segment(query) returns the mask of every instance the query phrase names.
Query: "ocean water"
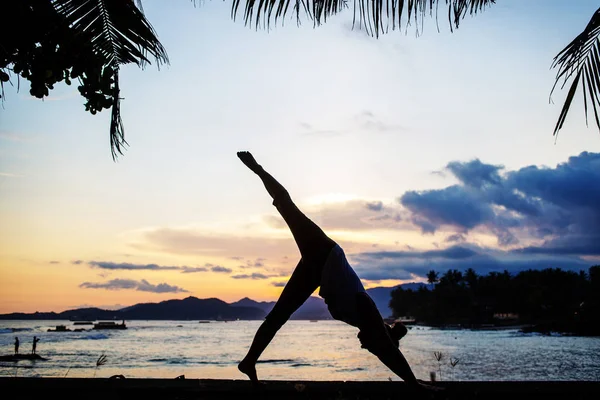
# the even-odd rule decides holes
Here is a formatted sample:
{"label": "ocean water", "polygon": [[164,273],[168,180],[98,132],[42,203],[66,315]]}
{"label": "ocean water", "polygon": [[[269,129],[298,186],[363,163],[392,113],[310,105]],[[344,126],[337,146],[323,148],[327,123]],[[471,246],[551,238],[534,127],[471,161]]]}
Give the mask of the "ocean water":
{"label": "ocean water", "polygon": [[[74,326],[68,321],[0,321],[0,355],[12,354],[15,335],[20,339],[20,353],[30,352],[33,335],[40,337],[36,352],[49,360],[39,361],[0,362],[0,376],[59,377],[107,377],[118,374],[131,378],[174,378],[182,374],[189,379],[215,378],[224,379],[246,379],[235,367],[247,350],[261,321],[240,321],[200,323],[196,321],[126,321],[128,329],[78,332],[46,332],[61,323],[70,328],[92,328],[88,325]],[[429,381],[431,372],[435,371],[438,380],[475,381],[535,380],[600,380],[600,338],[553,336],[520,333],[516,330],[488,331],[444,330],[414,326],[401,342],[401,349],[418,378]],[[336,321],[289,321],[280,331],[259,361],[257,368],[260,380],[400,380],[367,351],[360,348],[356,329]],[[104,353],[106,364],[96,366],[97,359]],[[438,363],[433,352],[440,352],[444,355]],[[460,360],[453,368],[450,362],[451,358]]]}

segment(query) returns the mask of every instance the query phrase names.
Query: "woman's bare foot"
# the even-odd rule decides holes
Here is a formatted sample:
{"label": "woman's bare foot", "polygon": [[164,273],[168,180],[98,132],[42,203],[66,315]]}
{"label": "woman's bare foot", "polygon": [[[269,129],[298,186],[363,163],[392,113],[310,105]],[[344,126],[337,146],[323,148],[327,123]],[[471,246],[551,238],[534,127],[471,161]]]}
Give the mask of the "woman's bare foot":
{"label": "woman's bare foot", "polygon": [[257,376],[256,368],[255,363],[252,363],[245,360],[242,360],[238,365],[238,370],[243,373],[247,375],[252,382],[253,383],[259,383]]}
{"label": "woman's bare foot", "polygon": [[239,151],[241,152],[237,152],[237,155],[240,160],[251,170],[256,173],[260,172],[261,167],[256,161],[250,152],[244,151]]}

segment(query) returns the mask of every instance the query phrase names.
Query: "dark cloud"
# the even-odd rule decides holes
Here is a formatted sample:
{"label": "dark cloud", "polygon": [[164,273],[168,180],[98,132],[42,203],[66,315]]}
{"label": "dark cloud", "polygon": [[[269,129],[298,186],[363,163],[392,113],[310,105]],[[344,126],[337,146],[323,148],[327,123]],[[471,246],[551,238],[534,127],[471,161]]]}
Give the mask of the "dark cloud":
{"label": "dark cloud", "polygon": [[365,204],[366,208],[372,211],[381,211],[383,208],[383,203],[380,201],[375,201],[373,202],[368,202]]}
{"label": "dark cloud", "polygon": [[221,273],[231,273],[232,271],[232,269],[218,265],[216,266],[211,267],[211,271]]}
{"label": "dark cloud", "polygon": [[185,266],[181,267],[181,272],[184,273],[196,273],[209,271],[207,267],[190,267]]}
{"label": "dark cloud", "polygon": [[501,246],[516,245],[523,239],[541,240],[543,244],[522,249],[523,254],[547,254],[598,255],[600,251],[600,166],[600,154],[584,152],[553,168],[548,167],[528,166],[515,171],[504,171],[502,166],[486,164],[478,160],[463,162],[453,161],[446,167],[461,183],[441,189],[405,192],[398,201],[411,212],[411,221],[425,233],[433,233],[443,227],[454,229],[456,234],[464,234],[476,228],[483,228],[496,235]]}
{"label": "dark cloud", "polygon": [[453,226],[463,231],[467,231],[479,225],[490,221],[494,218],[494,214],[489,204],[482,202],[477,193],[462,186],[456,185],[444,189],[424,191],[420,192],[412,191],[406,192],[399,200],[401,204],[413,213],[412,222],[421,228],[424,233],[432,233],[443,225]]}
{"label": "dark cloud", "polygon": [[268,279],[268,276],[265,275],[261,273],[254,273],[250,274],[243,274],[235,275],[231,276],[231,278],[236,279],[248,279],[257,280]]}
{"label": "dark cloud", "polygon": [[85,262],[81,260],[75,260],[71,262],[72,264],[79,265]]}
{"label": "dark cloud", "polygon": [[441,250],[413,251],[384,251],[368,253],[362,253],[367,254],[372,258],[386,259],[391,258],[395,259],[406,258],[415,258],[415,257],[427,259],[428,258],[441,258],[453,260],[469,258],[477,255],[477,252],[470,248],[459,246],[454,246]]}
{"label": "dark cloud", "polygon": [[523,254],[534,254],[557,255],[571,255],[594,256],[600,256],[600,235],[576,235],[572,234],[565,237],[561,237],[546,241],[540,246],[530,246],[519,249],[517,251]]}
{"label": "dark cloud", "polygon": [[85,282],[79,285],[79,287],[89,289],[123,290],[133,290],[157,293],[177,293],[188,292],[188,291],[177,286],[173,286],[165,283],[161,283],[157,285],[154,285],[143,279],[139,281],[127,279],[114,279],[107,282],[93,283],[95,282]]}
{"label": "dark cloud", "polygon": [[211,271],[218,273],[231,273],[232,269],[218,265],[207,263],[203,266],[199,267],[179,266],[165,266],[154,264],[143,264],[121,263],[97,261],[91,261],[87,263],[93,267],[108,270],[126,270],[130,271],[145,270],[155,271],[168,270],[180,271],[182,273],[195,273]]}
{"label": "dark cloud", "polygon": [[445,240],[445,241],[450,243],[455,242],[464,242],[466,239],[465,235],[459,234],[450,234]]}
{"label": "dark cloud", "polygon": [[271,284],[276,287],[286,287],[284,286],[288,283],[286,282],[272,282]]}
{"label": "dark cloud", "polygon": [[505,167],[481,163],[483,162],[477,159],[466,163],[455,161],[449,163],[446,168],[460,181],[465,185],[480,188],[486,185],[496,185],[502,181],[498,172]]}
{"label": "dark cloud", "polygon": [[60,261],[52,260],[53,261],[49,261],[49,264],[60,264]]}
{"label": "dark cloud", "polygon": [[188,267],[170,266],[162,266],[155,264],[143,264],[121,263],[110,262],[96,261],[87,262],[90,266],[108,270],[180,270]]}
{"label": "dark cloud", "polygon": [[404,280],[418,277],[425,278],[428,271],[432,269],[442,273],[450,269],[464,270],[471,268],[481,274],[486,274],[492,271],[500,272],[506,270],[513,272],[530,269],[559,268],[569,270],[587,270],[593,263],[569,254],[548,254],[525,252],[519,249],[506,251],[495,249],[472,246],[453,246],[443,250],[379,252],[367,252],[351,255],[353,266],[361,278],[370,280],[399,279]]}

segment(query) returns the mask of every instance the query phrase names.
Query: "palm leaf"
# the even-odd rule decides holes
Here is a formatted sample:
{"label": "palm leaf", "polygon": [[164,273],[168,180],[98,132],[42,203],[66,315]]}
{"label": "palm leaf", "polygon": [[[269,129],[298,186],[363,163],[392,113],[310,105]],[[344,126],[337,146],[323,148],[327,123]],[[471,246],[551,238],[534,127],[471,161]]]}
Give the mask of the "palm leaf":
{"label": "palm leaf", "polygon": [[113,159],[119,154],[123,154],[122,149],[127,143],[124,137],[124,130],[121,117],[120,106],[118,71],[120,65],[132,63],[142,67],[149,63],[148,53],[154,58],[158,66],[162,63],[168,63],[168,57],[153,28],[141,11],[141,1],[138,1],[138,8],[132,0],[52,0],[53,5],[58,13],[65,17],[71,28],[77,35],[86,39],[91,46],[95,54],[103,63],[105,68],[112,68],[114,79],[112,113],[110,131],[110,140]]}
{"label": "palm leaf", "polygon": [[165,49],[159,41],[153,28],[132,0],[53,0],[53,4],[56,10],[66,18],[73,30],[89,40],[96,54],[102,57],[107,65],[114,65],[134,63],[141,67],[150,62],[146,56],[150,54],[154,57],[158,65],[169,62]]}
{"label": "palm leaf", "polygon": [[[353,26],[358,22],[359,28],[366,30],[368,34],[377,37],[382,33],[386,33],[391,29],[400,29],[403,24],[407,25],[414,21],[418,31],[427,13],[431,16],[435,13],[437,19],[440,3],[447,7],[447,17],[451,29],[458,28],[460,22],[467,14],[472,15],[495,3],[495,0],[353,0],[354,17]],[[294,4],[291,9],[296,18],[298,24],[301,20],[301,15],[312,21],[315,26],[327,21],[327,18],[349,7],[348,0],[246,0],[243,12],[243,17],[245,24],[268,28],[270,24],[284,18],[290,9],[290,4]],[[241,0],[233,0],[231,14],[234,20],[240,11]]]}
{"label": "palm leaf", "polygon": [[558,67],[556,80],[551,92],[550,97],[561,80],[563,88],[572,77],[573,79],[562,109],[557,121],[553,134],[556,136],[564,124],[578,86],[580,82],[582,87],[586,122],[588,122],[588,103],[593,110],[596,123],[600,130],[600,122],[598,111],[600,104],[600,7],[594,14],[585,29],[554,58],[552,68]]}

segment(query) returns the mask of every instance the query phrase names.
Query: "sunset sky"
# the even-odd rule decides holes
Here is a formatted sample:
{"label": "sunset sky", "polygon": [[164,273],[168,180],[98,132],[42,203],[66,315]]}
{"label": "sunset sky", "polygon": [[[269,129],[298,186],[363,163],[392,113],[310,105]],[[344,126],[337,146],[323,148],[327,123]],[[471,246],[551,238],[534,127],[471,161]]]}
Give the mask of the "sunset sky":
{"label": "sunset sky", "polygon": [[416,38],[414,26],[373,39],[353,26],[351,8],[314,30],[309,20],[298,28],[292,19],[268,32],[249,28],[230,18],[230,2],[209,1],[195,7],[190,1],[145,0],[143,8],[169,55],[170,66],[124,67],[121,74],[122,113],[129,149],[114,163],[109,152],[109,111],[93,116],[86,112],[76,86],[59,85],[44,102],[29,96],[28,82],[5,86],[6,99],[0,112],[0,313],[62,310],[84,306],[115,307],[192,296],[203,298],[275,300],[300,257],[288,231],[259,180],[237,160],[236,151],[247,150],[286,187],[299,206],[344,248],[353,266],[369,288],[423,280],[426,271],[473,268],[479,272],[556,267],[578,270],[600,263],[600,135],[592,120],[586,128],[581,95],[577,98],[559,138],[551,136],[567,90],[558,90],[548,102],[556,71],[550,68],[553,57],[585,27],[599,3],[595,0],[502,0],[476,17],[467,17],[452,34],[445,18],[425,20],[422,34]]}

